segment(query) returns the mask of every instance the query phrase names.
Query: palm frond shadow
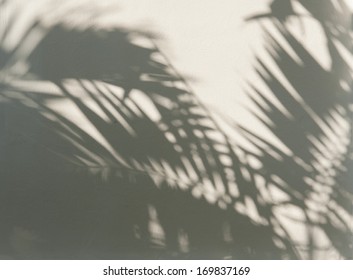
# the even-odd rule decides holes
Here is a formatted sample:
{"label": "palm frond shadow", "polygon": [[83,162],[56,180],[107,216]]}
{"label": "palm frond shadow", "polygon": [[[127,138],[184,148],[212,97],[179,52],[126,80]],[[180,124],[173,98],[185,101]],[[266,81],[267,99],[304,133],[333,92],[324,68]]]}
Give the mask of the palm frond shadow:
{"label": "palm frond shadow", "polygon": [[[260,122],[271,131],[274,137],[287,147],[286,151],[269,142],[247,128],[235,124],[236,128],[242,130],[245,137],[259,152],[255,157],[262,163],[265,185],[274,187],[287,195],[280,203],[272,198],[267,202],[271,208],[271,216],[282,208],[289,213],[291,208],[297,211],[296,219],[302,224],[306,232],[306,238],[294,246],[303,258],[317,258],[330,256],[329,249],[333,247],[340,257],[351,259],[353,249],[352,230],[352,207],[353,203],[352,174],[352,85],[351,67],[344,59],[333,41],[338,40],[349,50],[353,43],[348,38],[349,34],[347,22],[336,22],[348,17],[341,17],[337,14],[345,9],[334,11],[331,1],[321,2],[319,6],[311,5],[313,1],[303,1],[303,4],[323,26],[327,39],[327,46],[332,60],[331,69],[326,70],[320,64],[287,28],[284,22],[273,21],[275,28],[291,49],[289,52],[270,32],[265,30],[268,54],[283,77],[279,77],[262,59],[257,59],[255,68],[258,75],[272,95],[270,96],[256,85],[249,83],[248,92],[251,99],[258,110],[254,113]],[[326,239],[326,246],[317,246],[324,235]],[[340,30],[339,37],[335,31]],[[274,96],[277,102],[272,101]],[[332,8],[327,10],[327,5]],[[252,174],[258,174],[257,170]]]}
{"label": "palm frond shadow", "polygon": [[[258,73],[287,110],[286,115],[275,106],[254,85],[251,90],[254,101],[271,122],[261,119],[294,154],[288,154],[244,127],[236,126],[259,151],[260,155],[236,146],[218,126],[208,111],[187,86],[185,80],[175,71],[149,34],[135,30],[119,29],[108,30],[95,28],[75,29],[58,23],[47,30],[36,20],[11,52],[1,49],[0,98],[0,130],[6,132],[0,136],[1,213],[0,254],[3,258],[37,259],[218,258],[258,259],[303,258],[301,251],[321,250],[315,247],[313,228],[322,228],[343,257],[350,257],[347,247],[348,228],[337,207],[343,205],[348,212],[351,195],[348,179],[346,187],[330,185],[330,199],[337,204],[329,204],[330,214],[324,214],[308,207],[307,203],[317,191],[314,185],[307,180],[323,174],[316,153],[328,150],[327,158],[335,153],[334,147],[327,147],[327,130],[336,130],[330,119],[336,120],[338,113],[347,110],[346,103],[342,108],[330,103],[337,101],[327,93],[327,102],[317,105],[309,95],[314,85],[295,84],[299,92],[305,92],[300,100],[295,99],[263,63],[258,59]],[[308,69],[302,69],[268,33],[269,43],[282,72],[294,81],[306,71],[316,72],[319,81],[330,77],[286,30],[280,29],[283,35],[291,44]],[[305,214],[304,222],[310,242],[304,245],[297,241],[277,213],[278,208],[289,205],[301,209]],[[17,52],[33,32],[45,31],[43,37],[26,57],[19,57]],[[17,74],[13,67],[19,60],[27,67],[27,73]],[[287,196],[284,201],[273,200],[273,188]],[[337,169],[337,177],[344,179],[338,172],[352,174],[343,166]],[[57,108],[72,108],[77,115],[71,115]],[[289,217],[292,224],[302,224],[303,220]],[[315,220],[312,215],[324,216],[325,222]],[[351,162],[351,157],[347,156],[338,162]],[[303,102],[311,106],[311,112],[303,108]],[[294,67],[296,75],[287,72],[290,67]],[[318,124],[316,116],[326,116]],[[305,117],[299,126],[295,119]],[[298,138],[288,136],[293,134],[292,130],[298,134]],[[323,92],[328,92],[328,87],[322,87]],[[7,31],[11,32],[11,21]],[[253,165],[254,160],[261,164]]]}
{"label": "palm frond shadow", "polygon": [[[1,142],[2,215],[1,254],[6,258],[108,259],[113,258],[280,258],[290,252],[277,247],[273,239],[278,235],[267,223],[250,218],[244,205],[242,212],[235,210],[235,204],[243,205],[257,194],[244,174],[245,170],[228,138],[218,127],[207,110],[187,88],[183,79],[173,72],[167,60],[154,44],[145,47],[133,42],[136,38],[151,42],[143,33],[124,29],[102,30],[90,28],[83,30],[74,29],[58,24],[47,30],[40,41],[26,57],[18,57],[15,51],[5,53],[6,63],[2,64],[1,101],[1,128],[5,133]],[[56,104],[75,108],[85,125],[57,109]],[[39,20],[30,27],[15,49],[20,47],[31,33],[43,28]],[[29,67],[26,73],[16,74],[12,67],[20,60]],[[40,84],[49,82],[52,91],[43,90]],[[137,100],[142,97],[152,110],[148,110]],[[87,123],[91,130],[87,132]]]}

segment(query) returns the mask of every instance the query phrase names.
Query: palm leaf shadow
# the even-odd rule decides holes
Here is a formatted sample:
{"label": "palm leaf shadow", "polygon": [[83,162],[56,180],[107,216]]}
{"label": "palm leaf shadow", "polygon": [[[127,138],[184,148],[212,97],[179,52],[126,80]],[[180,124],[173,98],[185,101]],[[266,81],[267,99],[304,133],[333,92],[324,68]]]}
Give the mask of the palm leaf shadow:
{"label": "palm leaf shadow", "polygon": [[[182,78],[172,72],[162,53],[155,46],[143,47],[132,42],[135,37],[144,37],[143,33],[124,29],[106,30],[85,29],[77,30],[58,24],[49,29],[27,57],[18,57],[15,51],[4,55],[9,63],[3,64],[2,71],[8,79],[1,81],[2,129],[6,132],[2,144],[2,199],[2,205],[6,212],[2,217],[2,254],[8,257],[23,258],[192,258],[280,258],[284,252],[273,242],[273,229],[250,219],[247,213],[238,213],[233,207],[235,202],[242,202],[257,194],[249,180],[244,177],[240,162],[234,148],[207,111],[185,86]],[[61,102],[75,108],[100,138],[89,133],[76,121],[51,106]],[[156,121],[134,97],[142,93],[159,117]],[[19,60],[28,64],[28,72],[17,75],[12,67]],[[31,33],[42,27],[39,20],[27,30],[26,34],[14,49],[19,48]],[[55,93],[41,90],[36,84],[50,81]],[[34,85],[32,90],[20,83]]]}
{"label": "palm leaf shadow", "polygon": [[[290,114],[290,118],[275,106],[253,85],[252,90],[254,101],[271,122],[261,119],[296,156],[290,155],[243,127],[236,126],[260,152],[261,156],[235,146],[220,129],[207,110],[186,86],[183,78],[176,74],[161,51],[153,44],[146,47],[134,43],[134,39],[152,39],[141,32],[123,29],[103,30],[91,28],[80,30],[58,24],[48,30],[27,58],[29,72],[14,81],[1,83],[2,131],[6,131],[1,143],[2,201],[1,229],[2,252],[5,256],[17,258],[101,259],[152,258],[250,258],[260,259],[300,258],[302,249],[275,213],[277,206],[293,205],[308,213],[308,208],[304,201],[314,189],[304,178],[310,178],[319,173],[315,168],[308,169],[308,164],[316,160],[315,154],[327,149],[326,131],[312,119],[312,112],[308,113],[259,59],[258,73]],[[347,227],[341,230],[336,225],[339,218],[337,207],[330,209],[333,215],[327,223],[316,223],[306,214],[308,237],[313,238],[312,227],[322,227],[343,256],[350,257],[346,249]],[[268,33],[270,48],[282,71],[293,81],[298,78],[287,71],[292,67],[300,77],[304,71]],[[328,99],[319,106],[308,96],[316,84],[308,88],[299,83],[297,87],[304,101],[311,106],[316,115],[332,118],[332,102],[338,100],[331,97],[327,87],[321,87]],[[322,79],[330,77],[286,30],[279,27],[280,33],[293,45],[298,56]],[[86,122],[100,135],[100,139],[88,132],[80,123],[52,107],[55,102],[62,102],[77,109]],[[349,183],[344,189],[340,186],[332,187],[331,199],[350,209]],[[46,80],[55,86],[55,94],[36,89],[32,91],[20,82],[42,82]],[[278,203],[266,200],[273,186],[288,195],[288,201]],[[20,58],[14,53],[3,53],[6,60],[5,75],[10,76],[12,63]],[[138,100],[137,95],[143,96],[158,117],[154,118]],[[257,158],[262,164],[262,168],[253,168],[248,158]],[[37,22],[27,30],[27,36],[41,26]],[[258,217],[252,217],[246,205],[252,205]],[[292,130],[298,135],[297,142],[287,136]],[[347,164],[337,171],[350,175]],[[330,131],[336,129],[330,122],[324,122]],[[296,118],[305,117],[298,128]],[[265,180],[265,192],[258,180]],[[317,249],[312,242],[308,250]],[[342,161],[352,162],[347,155]],[[238,210],[237,205],[243,206],[243,211]],[[311,134],[316,141],[307,138]]]}
{"label": "palm leaf shadow", "polygon": [[[264,168],[261,173],[267,184],[287,194],[287,199],[278,204],[275,199],[268,201],[269,207],[273,206],[271,216],[277,211],[276,207],[294,207],[302,214],[301,223],[305,226],[307,234],[306,242],[302,244],[295,242],[292,246],[297,249],[301,258],[317,258],[319,254],[328,250],[333,246],[340,257],[352,259],[352,204],[353,200],[351,179],[352,167],[351,161],[352,147],[352,113],[351,109],[352,97],[350,67],[341,55],[333,41],[338,39],[348,50],[352,43],[347,39],[348,31],[343,16],[337,14],[348,9],[334,10],[330,0],[322,4],[322,0],[319,6],[311,5],[313,1],[303,1],[303,4],[322,25],[327,36],[328,48],[332,61],[331,69],[325,70],[287,28],[285,23],[274,22],[274,27],[291,48],[290,52],[269,32],[265,30],[268,54],[285,79],[285,82],[274,73],[271,67],[267,66],[261,59],[257,59],[255,68],[258,75],[277,102],[276,103],[262,90],[255,85],[249,84],[248,94],[258,110],[254,113],[260,122],[272,132],[273,136],[286,146],[287,151],[277,147],[248,129],[238,125],[234,126],[242,131],[247,140],[257,148],[259,155],[255,155]],[[329,239],[327,247],[320,247],[315,240],[318,234],[323,234]],[[320,196],[327,196],[325,200],[320,200]],[[327,11],[327,4],[332,8]],[[253,174],[260,174],[255,169]]]}

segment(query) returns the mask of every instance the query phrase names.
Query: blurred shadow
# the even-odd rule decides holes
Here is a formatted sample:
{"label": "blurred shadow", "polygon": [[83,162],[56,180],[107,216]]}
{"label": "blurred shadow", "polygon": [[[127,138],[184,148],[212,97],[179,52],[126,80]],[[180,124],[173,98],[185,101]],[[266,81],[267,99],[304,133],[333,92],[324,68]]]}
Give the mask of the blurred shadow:
{"label": "blurred shadow", "polygon": [[[33,259],[55,259],[206,258],[281,258],[289,254],[277,246],[273,239],[278,235],[270,225],[253,221],[247,214],[234,210],[235,202],[243,203],[256,193],[244,177],[239,160],[229,139],[218,127],[208,112],[186,86],[185,80],[176,74],[168,60],[156,46],[152,37],[141,32],[117,28],[109,30],[94,28],[77,29],[58,24],[47,29],[27,57],[18,56],[17,51],[3,52],[6,63],[2,63],[1,98],[1,168],[1,253],[2,258]],[[14,50],[21,47],[27,36],[44,29],[39,20],[29,28]],[[26,72],[16,73],[15,65],[19,61],[28,67]],[[79,121],[69,116],[74,109],[80,117]],[[60,104],[67,109],[65,114],[57,108]],[[11,30],[14,19],[6,29]],[[144,43],[136,43],[137,38]]]}
{"label": "blurred shadow", "polygon": [[[258,117],[293,153],[289,154],[243,127],[236,126],[258,150],[261,156],[236,146],[219,127],[205,107],[199,101],[156,44],[153,36],[140,31],[119,28],[107,29],[95,27],[75,28],[59,23],[45,29],[39,19],[29,27],[17,45],[9,52],[0,46],[0,131],[0,178],[1,182],[0,207],[0,257],[7,259],[216,259],[302,259],[301,250],[307,250],[310,257],[316,249],[313,227],[322,228],[343,257],[350,258],[349,228],[340,214],[341,209],[349,211],[352,193],[349,179],[343,180],[344,176],[351,176],[352,157],[340,158],[335,175],[338,179],[329,186],[331,203],[325,212],[309,208],[307,202],[313,202],[312,195],[319,192],[307,178],[314,179],[323,174],[318,153],[328,158],[337,151],[327,143],[327,129],[337,134],[338,121],[334,122],[338,115],[348,120],[347,90],[316,62],[295,38],[279,23],[278,30],[290,44],[303,63],[298,64],[271,35],[267,34],[272,57],[302,98],[301,102],[295,99],[261,60],[257,61],[258,74],[288,111],[290,117],[273,104],[253,85],[251,89],[254,102],[270,121]],[[304,221],[291,220],[292,224],[305,223],[309,242],[307,248],[302,249],[276,212],[280,206],[294,206],[304,213]],[[18,51],[38,29],[43,36],[26,57],[19,56]],[[274,187],[289,198],[280,202],[269,199]],[[1,38],[8,37],[16,17],[10,21]],[[313,92],[322,91],[322,102],[317,103]],[[255,167],[250,163],[256,159],[261,167]],[[25,66],[17,72],[18,60]],[[348,136],[344,134],[340,139],[344,144]],[[324,220],[312,219],[315,214]],[[279,10],[272,5],[273,14]],[[304,103],[312,109],[306,111]]]}
{"label": "blurred shadow", "polygon": [[269,18],[271,19],[275,19],[281,22],[285,22],[290,16],[295,16],[296,14],[294,11],[293,5],[293,1],[291,0],[274,0],[270,3],[269,8],[269,12],[267,13],[261,14],[257,14],[249,17],[245,19],[247,21],[263,19]]}
{"label": "blurred shadow", "polygon": [[[299,1],[322,26],[325,32],[328,49],[332,63],[329,70],[324,69],[320,64],[287,28],[284,15],[294,14],[284,8],[277,11],[273,8],[278,1],[272,1],[271,18],[276,19],[272,24],[291,49],[291,53],[283,44],[264,28],[267,41],[268,55],[289,83],[290,89],[262,59],[257,59],[255,68],[258,75],[278,103],[256,85],[250,83],[248,93],[253,102],[261,113],[254,113],[257,117],[290,152],[285,152],[248,129],[237,125],[249,141],[260,151],[260,155],[255,155],[262,164],[265,184],[273,186],[287,194],[287,198],[279,206],[291,205],[299,209],[304,218],[301,222],[305,225],[307,233],[306,245],[293,245],[301,252],[299,256],[310,259],[317,258],[321,252],[328,251],[330,246],[334,247],[341,258],[353,259],[352,219],[353,199],[352,175],[352,83],[351,66],[344,58],[335,41],[351,52],[352,44],[349,27],[351,18],[344,1],[316,1]],[[330,240],[326,248],[317,247],[317,237],[323,234]],[[275,204],[273,199],[268,205]],[[251,19],[263,18],[255,16]]]}

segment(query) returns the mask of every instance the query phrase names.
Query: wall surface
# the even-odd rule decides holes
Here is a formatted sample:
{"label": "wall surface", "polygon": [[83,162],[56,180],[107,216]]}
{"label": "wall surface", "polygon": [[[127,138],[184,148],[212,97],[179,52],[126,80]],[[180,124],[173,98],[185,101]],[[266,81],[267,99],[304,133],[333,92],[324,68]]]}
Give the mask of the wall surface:
{"label": "wall surface", "polygon": [[32,259],[178,258],[305,259],[351,259],[353,250],[352,233],[352,158],[352,44],[351,1],[335,0],[219,0],[150,0],[108,1],[0,0],[0,255],[4,258]]}

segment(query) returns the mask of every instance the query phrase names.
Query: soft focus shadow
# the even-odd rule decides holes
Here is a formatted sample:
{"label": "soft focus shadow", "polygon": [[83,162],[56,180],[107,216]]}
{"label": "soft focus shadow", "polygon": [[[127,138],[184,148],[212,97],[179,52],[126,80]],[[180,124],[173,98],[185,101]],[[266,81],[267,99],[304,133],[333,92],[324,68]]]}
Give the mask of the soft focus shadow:
{"label": "soft focus shadow", "polygon": [[[313,202],[311,196],[318,192],[308,180],[322,174],[321,169],[309,165],[319,160],[316,156],[326,144],[326,131],[313,118],[311,113],[321,117],[326,127],[333,130],[335,125],[328,121],[339,113],[342,118],[348,117],[346,92],[338,99],[329,94],[340,84],[323,70],[287,30],[279,23],[278,28],[285,39],[289,42],[303,63],[298,65],[268,33],[269,47],[277,54],[272,56],[286,77],[300,93],[304,101],[313,111],[309,114],[276,78],[261,60],[257,61],[258,74],[292,116],[290,118],[277,108],[253,84],[252,91],[254,101],[270,121],[260,119],[293,153],[289,154],[243,127],[236,126],[261,155],[237,147],[219,127],[208,111],[197,99],[181,76],[177,74],[166,57],[158,48],[153,37],[143,32],[119,28],[107,29],[95,27],[75,28],[59,23],[45,28],[38,19],[28,29],[12,51],[0,47],[0,193],[0,257],[7,259],[274,259],[302,259],[301,250],[308,250],[310,259],[316,249],[312,227],[323,229],[343,258],[350,258],[348,237],[350,230],[340,216],[338,206],[348,211],[351,201],[351,190],[349,186],[329,185],[331,203],[329,215],[309,208],[306,201]],[[305,224],[309,241],[306,248],[301,247],[275,212],[281,206],[294,206],[305,214],[303,221],[291,220],[291,224]],[[38,32],[42,36],[26,56],[19,56],[21,47]],[[337,169],[337,178],[343,179],[339,172],[348,174],[351,157],[338,160],[342,167]],[[269,200],[273,188],[281,191],[288,199],[280,202]],[[1,38],[8,37],[16,17],[10,21]],[[313,94],[317,90],[322,91],[322,103],[317,103]],[[317,140],[314,144],[308,136],[312,136]],[[319,220],[311,219],[313,215],[320,216]],[[315,75],[310,80],[308,73]]]}
{"label": "soft focus shadow", "polygon": [[[276,30],[291,49],[285,48],[282,43],[264,28],[267,39],[268,55],[285,79],[285,84],[262,59],[257,59],[255,68],[258,75],[277,102],[255,84],[249,84],[248,94],[260,113],[254,113],[257,117],[289,151],[289,153],[270,143],[247,128],[236,126],[242,129],[247,138],[261,153],[256,158],[262,163],[265,183],[287,193],[287,198],[280,204],[295,207],[301,214],[306,229],[307,241],[305,245],[294,245],[307,258],[315,258],[328,251],[331,245],[344,258],[352,259],[353,246],[352,233],[352,210],[353,200],[352,177],[352,84],[351,65],[345,60],[342,53],[334,42],[339,42],[350,53],[352,48],[352,40],[349,31],[350,16],[344,1],[305,1],[299,1],[322,26],[326,36],[328,49],[332,63],[329,70],[325,70],[303,45],[287,28],[282,12],[288,13],[284,10],[273,12],[267,19],[272,20]],[[329,241],[327,247],[318,245],[317,238],[325,235]],[[280,1],[272,1],[271,8]],[[255,16],[251,19],[262,19],[262,16]]]}
{"label": "soft focus shadow", "polygon": [[[246,213],[235,211],[235,202],[243,203],[253,190],[243,175],[240,162],[227,136],[220,130],[207,111],[187,88],[185,81],[174,72],[166,57],[157,48],[151,37],[140,32],[117,28],[109,30],[97,28],[76,29],[59,24],[46,29],[37,20],[25,33],[13,51],[2,51],[1,95],[1,170],[1,254],[2,258],[29,259],[71,259],[188,258],[281,258],[288,255],[290,250],[284,251],[273,242],[277,234],[272,227],[252,220]],[[39,29],[43,36],[26,57],[19,56],[17,51]],[[79,121],[69,115],[74,111],[78,112]],[[4,34],[10,33],[12,20]],[[134,43],[138,38],[144,45]],[[57,107],[66,108],[65,113]],[[19,71],[17,65],[24,65]]]}

